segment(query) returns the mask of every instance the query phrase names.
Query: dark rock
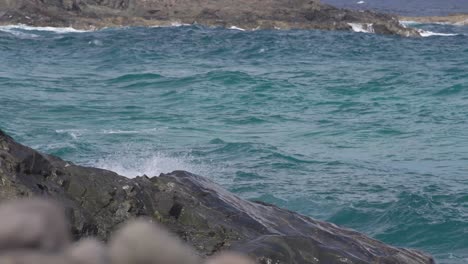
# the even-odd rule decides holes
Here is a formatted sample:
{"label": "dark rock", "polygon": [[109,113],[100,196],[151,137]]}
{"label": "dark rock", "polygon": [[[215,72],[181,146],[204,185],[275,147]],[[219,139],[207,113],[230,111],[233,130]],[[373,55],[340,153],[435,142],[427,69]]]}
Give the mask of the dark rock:
{"label": "dark rock", "polygon": [[223,250],[232,250],[248,254],[261,263],[329,263],[435,263],[432,258],[418,251],[393,247],[368,237],[358,232],[320,221],[274,206],[246,201],[232,194],[205,178],[181,170],[151,178],[139,177],[132,179],[125,178],[107,170],[78,166],[55,157],[40,153],[17,143],[11,138],[0,132],[0,201],[12,199],[17,197],[38,195],[54,198],[65,205],[72,224],[72,230],[76,238],[95,235],[104,240],[123,222],[134,217],[143,216],[150,218],[166,227],[196,249],[200,255],[211,255]]}
{"label": "dark rock", "polygon": [[96,28],[115,26],[169,25],[175,22],[190,24],[195,23],[212,26],[235,26],[247,29],[271,29],[275,28],[288,29],[292,28],[301,29],[352,30],[350,23],[358,23],[372,25],[374,33],[395,34],[406,36],[419,36],[418,31],[401,26],[397,19],[388,15],[367,11],[360,11],[341,9],[321,3],[317,0],[297,0],[293,1],[283,0],[227,0],[223,1],[215,0],[110,0],[105,1],[91,0],[1,0],[0,5],[0,23],[19,23],[37,26],[71,26],[79,28]]}

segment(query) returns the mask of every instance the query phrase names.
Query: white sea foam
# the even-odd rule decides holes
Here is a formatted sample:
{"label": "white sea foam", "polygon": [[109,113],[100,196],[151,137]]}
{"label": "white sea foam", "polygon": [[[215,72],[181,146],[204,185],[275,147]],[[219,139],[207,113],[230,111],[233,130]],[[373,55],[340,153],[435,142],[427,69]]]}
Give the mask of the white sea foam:
{"label": "white sea foam", "polygon": [[131,130],[110,129],[106,130],[103,130],[99,133],[104,134],[150,134],[160,129],[157,128],[149,128],[149,129]]}
{"label": "white sea foam", "polygon": [[418,31],[422,37],[440,36],[456,36],[460,34],[446,33],[441,33],[429,31],[418,29]]}
{"label": "white sea foam", "polygon": [[192,26],[193,24],[182,23],[178,21],[174,21],[170,22],[170,24],[155,25],[149,26],[152,28],[160,28],[175,27]]}
{"label": "white sea foam", "polygon": [[144,175],[151,176],[158,176],[162,173],[168,173],[177,170],[183,170],[202,175],[210,175],[214,168],[197,163],[190,155],[180,156],[167,155],[167,154],[161,152],[157,152],[155,153],[148,153],[148,155],[141,155],[139,158],[128,155],[128,153],[113,154],[103,159],[99,160],[94,164],[92,166],[113,171],[121,175],[131,178]]}
{"label": "white sea foam", "polygon": [[463,26],[468,25],[468,19],[462,21],[460,21],[453,24],[454,25],[459,26]]}
{"label": "white sea foam", "polygon": [[38,31],[46,31],[58,33],[77,33],[88,32],[91,30],[81,30],[70,27],[38,27],[25,25],[21,24],[16,24],[18,25],[8,25],[0,26],[0,30],[17,30]]}
{"label": "white sea foam", "polygon": [[171,22],[171,26],[176,27],[187,26],[191,26],[191,24],[184,23],[178,22],[174,21],[176,22]]}
{"label": "white sea foam", "polygon": [[139,134],[140,132],[141,131],[133,130],[117,130],[119,129],[115,130],[111,129],[109,130],[104,130],[100,133],[105,134]]}
{"label": "white sea foam", "polygon": [[357,4],[364,4],[366,2],[364,1],[358,1]]}
{"label": "white sea foam", "polygon": [[88,44],[90,45],[99,46],[103,46],[103,42],[100,40],[94,39],[96,40],[89,41]]}
{"label": "white sea foam", "polygon": [[375,33],[372,23],[348,23],[351,27],[354,32],[371,33]]}
{"label": "white sea foam", "polygon": [[0,27],[0,31],[5,32],[20,38],[36,38],[40,36],[35,34],[25,33],[20,31],[12,30],[14,29],[4,28]]}
{"label": "white sea foam", "polygon": [[230,27],[229,28],[229,29],[242,31],[246,31],[247,30],[236,26],[232,26]]}
{"label": "white sea foam", "polygon": [[[420,34],[422,37],[441,36],[457,36],[461,34],[451,33],[444,33],[434,32],[426,30],[420,29],[416,29]],[[440,22],[432,23],[423,23],[415,21],[409,21],[401,20],[400,23],[403,27],[418,25],[425,24],[440,24],[444,25],[449,24],[451,23]]]}
{"label": "white sea foam", "polygon": [[66,134],[70,136],[71,138],[76,140],[77,139],[81,136],[84,131],[85,130],[77,129],[58,129],[60,130],[55,130],[56,133],[61,134]]}

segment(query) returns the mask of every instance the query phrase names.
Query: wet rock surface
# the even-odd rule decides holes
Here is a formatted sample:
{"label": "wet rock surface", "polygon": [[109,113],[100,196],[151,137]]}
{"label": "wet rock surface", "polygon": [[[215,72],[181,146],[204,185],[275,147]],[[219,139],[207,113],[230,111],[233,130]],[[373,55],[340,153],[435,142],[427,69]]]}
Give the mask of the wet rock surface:
{"label": "wet rock surface", "polygon": [[[107,170],[78,166],[55,157],[41,153],[17,143],[10,137],[0,131],[0,202],[22,197],[44,196],[60,202],[66,208],[65,213],[71,224],[71,230],[75,239],[93,236],[112,244],[111,233],[127,220],[137,217],[145,217],[159,223],[195,249],[200,257],[213,255],[223,250],[230,250],[250,255],[259,263],[434,263],[433,258],[418,251],[392,247],[355,231],[343,228],[267,204],[246,201],[228,192],[208,179],[182,171],[177,171],[157,177],[140,177],[129,179]],[[98,251],[93,253],[95,259],[104,259]],[[77,252],[89,250],[86,245]]]}
{"label": "wet rock surface", "polygon": [[297,0],[293,1],[281,0],[237,0],[233,1],[205,0],[112,0],[105,1],[86,0],[0,0],[0,23],[7,24],[15,24],[19,23],[36,26],[49,26],[85,28],[98,28],[116,26],[141,26],[170,25],[174,23],[191,24],[199,24],[213,26],[230,27],[234,26],[247,29],[292,29],[352,30],[352,23],[358,23],[372,26],[375,33],[394,34],[405,36],[420,36],[416,30],[402,26],[395,17],[370,11],[361,11],[341,9],[321,3],[317,0]]}

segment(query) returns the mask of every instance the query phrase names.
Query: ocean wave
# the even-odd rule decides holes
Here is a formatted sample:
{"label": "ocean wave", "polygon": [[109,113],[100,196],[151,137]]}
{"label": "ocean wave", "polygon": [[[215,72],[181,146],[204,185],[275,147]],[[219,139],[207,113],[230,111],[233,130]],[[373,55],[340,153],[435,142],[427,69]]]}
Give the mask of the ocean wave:
{"label": "ocean wave", "polygon": [[64,129],[59,129],[54,131],[58,134],[65,134],[71,137],[71,138],[76,140],[80,136],[81,136],[84,131],[79,129],[68,129],[70,130]]}
{"label": "ocean wave", "polygon": [[94,30],[83,30],[77,29],[70,27],[46,27],[30,26],[22,24],[17,24],[15,25],[8,25],[0,26],[0,30],[4,31],[7,30],[16,30],[37,31],[45,31],[57,33],[77,33],[90,32]]}
{"label": "ocean wave", "polygon": [[[400,21],[399,21],[401,25],[405,27],[409,26],[428,25],[454,25],[456,24],[445,22],[434,22],[426,23],[415,21],[406,20],[402,20]],[[451,33],[447,33],[435,32],[427,30],[417,28],[416,30],[419,32],[422,37],[441,36],[458,36],[463,34]]]}
{"label": "ocean wave", "polygon": [[106,80],[110,83],[117,83],[133,81],[137,81],[148,80],[159,79],[163,77],[164,76],[154,73],[137,73],[133,74],[127,74],[123,75],[110,79]]}
{"label": "ocean wave", "polygon": [[232,30],[246,31],[247,30],[236,26],[232,26],[228,28]]}
{"label": "ocean wave", "polygon": [[36,34],[25,33],[20,31],[16,31],[12,29],[6,28],[4,28],[0,26],[0,31],[7,33],[20,38],[36,38],[40,36]]}
{"label": "ocean wave", "polygon": [[59,129],[55,130],[55,133],[69,136],[70,138],[75,140],[82,136],[97,135],[97,134],[108,135],[123,135],[134,134],[145,135],[152,134],[164,128],[146,128],[144,129],[136,129],[132,130],[118,129],[105,129],[97,131],[93,131],[85,129]]}
{"label": "ocean wave", "polygon": [[209,176],[215,169],[215,168],[202,164],[196,162],[194,158],[187,154],[177,155],[173,155],[162,152],[157,152],[143,151],[145,155],[133,156],[129,156],[127,152],[117,153],[108,156],[95,162],[92,166],[113,171],[123,176],[130,178],[145,175],[152,177],[153,176],[158,176],[162,173],[168,173],[177,170],[182,170],[201,175]]}
{"label": "ocean wave", "polygon": [[443,33],[435,32],[419,29],[418,30],[418,31],[422,37],[440,36],[458,36],[461,34],[451,33]]}
{"label": "ocean wave", "polygon": [[104,134],[150,134],[159,130],[158,128],[150,128],[150,129],[132,130],[126,130],[114,129],[104,130],[99,133]]}
{"label": "ocean wave", "polygon": [[174,27],[180,27],[189,26],[193,26],[193,24],[183,23],[179,21],[173,21],[168,24],[155,25],[149,26],[152,28],[157,28]]}
{"label": "ocean wave", "polygon": [[375,33],[372,23],[348,23],[349,27],[350,25],[351,27],[354,32],[369,33]]}

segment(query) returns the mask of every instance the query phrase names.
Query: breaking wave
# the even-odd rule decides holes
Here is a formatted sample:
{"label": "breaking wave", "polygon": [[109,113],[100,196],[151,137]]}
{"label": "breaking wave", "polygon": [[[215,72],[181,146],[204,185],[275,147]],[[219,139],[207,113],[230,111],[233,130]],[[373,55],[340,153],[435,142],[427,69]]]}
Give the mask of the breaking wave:
{"label": "breaking wave", "polygon": [[31,26],[20,24],[16,24],[18,25],[8,25],[0,26],[0,31],[6,31],[8,32],[20,30],[29,31],[47,31],[57,33],[78,33],[89,32],[93,30],[85,30],[77,29],[70,27],[41,27]]}
{"label": "breaking wave", "polygon": [[192,156],[188,154],[174,155],[162,152],[146,152],[138,154],[138,156],[132,156],[136,153],[132,152],[131,156],[125,152],[111,154],[104,158],[98,160],[91,166],[113,171],[121,175],[129,178],[133,178],[137,176],[141,176],[145,175],[151,177],[158,176],[162,173],[169,173],[176,170],[181,170],[188,171],[195,174],[209,176],[212,171],[220,169],[199,162]]}

